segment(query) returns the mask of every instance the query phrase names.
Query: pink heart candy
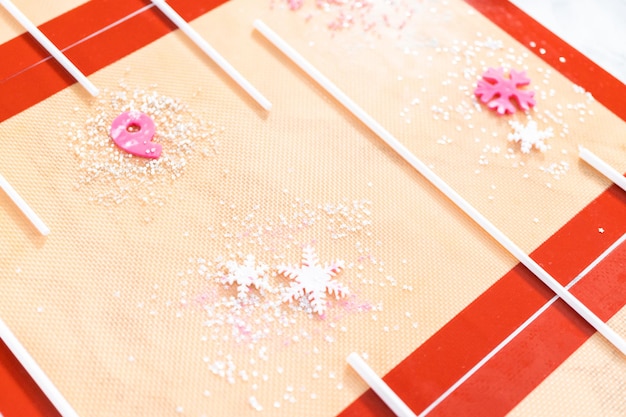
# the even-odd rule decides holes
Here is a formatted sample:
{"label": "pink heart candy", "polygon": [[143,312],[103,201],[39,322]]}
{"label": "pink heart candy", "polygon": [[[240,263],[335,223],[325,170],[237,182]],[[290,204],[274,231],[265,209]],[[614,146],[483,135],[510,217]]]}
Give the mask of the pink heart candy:
{"label": "pink heart candy", "polygon": [[127,111],[116,117],[111,126],[110,135],[116,145],[127,152],[140,157],[156,159],[160,157],[162,150],[162,145],[152,142],[155,132],[155,126],[154,122],[150,117],[143,113],[138,111]]}

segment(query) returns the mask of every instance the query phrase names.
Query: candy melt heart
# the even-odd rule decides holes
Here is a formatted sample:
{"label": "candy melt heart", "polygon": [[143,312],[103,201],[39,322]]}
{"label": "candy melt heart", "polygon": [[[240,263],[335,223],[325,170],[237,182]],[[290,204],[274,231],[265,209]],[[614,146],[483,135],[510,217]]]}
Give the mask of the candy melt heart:
{"label": "candy melt heart", "polygon": [[127,111],[116,117],[111,126],[110,135],[116,145],[127,152],[137,156],[148,158],[156,159],[160,157],[163,148],[160,144],[152,142],[155,132],[155,125],[152,119],[144,113],[137,111]]}

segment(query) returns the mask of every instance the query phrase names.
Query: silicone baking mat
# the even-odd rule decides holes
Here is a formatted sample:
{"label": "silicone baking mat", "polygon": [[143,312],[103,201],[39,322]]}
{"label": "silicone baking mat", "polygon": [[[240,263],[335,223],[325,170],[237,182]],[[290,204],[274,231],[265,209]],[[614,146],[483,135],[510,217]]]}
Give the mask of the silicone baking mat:
{"label": "silicone baking mat", "polygon": [[[390,412],[346,364],[346,355],[357,351],[418,415],[624,415],[625,359],[457,208],[253,29],[256,17],[265,21],[565,286],[593,264],[571,291],[626,338],[623,306],[626,299],[623,270],[626,199],[622,191],[577,158],[578,144],[591,149],[619,171],[624,172],[624,86],[507,3],[449,1],[389,2],[171,1],[172,6],[274,104],[266,113],[150,5],[140,1],[94,0],[86,3],[62,2],[49,11],[16,1],[67,54],[102,91],[92,99],[7,17],[0,32],[2,65],[0,76],[0,171],[52,229],[42,238],[4,194],[0,194],[0,315],[80,415],[206,415],[390,416]],[[488,67],[527,72],[537,103],[531,111],[499,116],[475,99],[476,82]],[[139,109],[154,118],[164,156],[152,162],[124,154],[112,144],[107,131],[118,113]],[[3,416],[55,414],[4,348],[0,398]],[[328,294],[321,309],[305,299],[286,300],[291,287],[288,273],[318,258],[321,267],[335,265],[333,278],[346,291],[342,298]],[[232,281],[244,267],[256,271],[258,288]]]}

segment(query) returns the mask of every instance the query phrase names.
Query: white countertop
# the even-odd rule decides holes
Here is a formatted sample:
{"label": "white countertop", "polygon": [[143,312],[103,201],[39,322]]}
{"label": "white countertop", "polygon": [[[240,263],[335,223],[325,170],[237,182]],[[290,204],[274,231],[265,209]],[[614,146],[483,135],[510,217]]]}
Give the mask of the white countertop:
{"label": "white countertop", "polygon": [[509,0],[561,38],[591,59],[621,81],[626,84],[626,0]]}

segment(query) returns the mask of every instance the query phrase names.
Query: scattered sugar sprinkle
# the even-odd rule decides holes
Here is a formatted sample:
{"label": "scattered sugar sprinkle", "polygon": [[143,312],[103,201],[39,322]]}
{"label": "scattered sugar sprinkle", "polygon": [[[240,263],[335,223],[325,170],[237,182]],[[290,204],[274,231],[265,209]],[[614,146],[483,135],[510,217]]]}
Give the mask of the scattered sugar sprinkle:
{"label": "scattered sugar sprinkle", "polygon": [[[205,254],[187,256],[173,278],[177,284],[175,288],[148,282],[146,299],[135,299],[131,305],[152,316],[198,317],[201,330],[197,340],[206,351],[196,359],[198,364],[221,383],[244,388],[241,399],[257,411],[268,411],[257,398],[265,398],[267,388],[278,380],[288,382],[293,370],[288,370],[285,364],[279,363],[272,369],[266,368],[286,349],[293,347],[318,356],[345,338],[350,329],[339,320],[352,314],[373,313],[380,318],[379,332],[395,332],[417,324],[409,319],[401,323],[388,323],[381,302],[368,301],[367,297],[379,297],[380,291],[409,290],[414,289],[394,276],[393,267],[372,254],[384,243],[374,236],[372,225],[373,213],[372,202],[365,199],[344,200],[317,204],[302,198],[285,197],[283,213],[259,216],[263,212],[275,213],[275,206],[268,208],[256,203],[247,209],[222,199],[220,206],[233,213],[231,217],[222,217],[204,230],[209,240],[221,239],[223,250],[221,255],[210,258]],[[306,262],[333,276],[325,290],[327,297],[322,315],[309,296],[294,300],[290,279],[280,273],[280,265],[294,265],[292,269],[301,270]],[[321,398],[316,390],[309,390],[298,381],[287,385],[284,395],[269,402],[270,408],[287,408],[297,401],[317,400]],[[342,390],[342,372],[327,368],[319,361],[308,373],[312,382],[333,379],[333,386]],[[366,286],[375,286],[376,291],[365,291]],[[334,287],[333,280],[347,286]],[[214,389],[204,391],[205,398]],[[346,291],[348,286],[358,294]],[[340,257],[346,261],[331,261]]]}
{"label": "scattered sugar sprinkle", "polygon": [[569,163],[566,161],[561,161],[557,163],[552,163],[546,167],[542,166],[538,167],[540,171],[550,174],[554,179],[559,180],[563,176],[569,171]]}
{"label": "scattered sugar sprinkle", "polygon": [[[313,1],[297,0],[281,0],[282,4],[286,3],[288,8],[293,11],[302,13],[305,21],[310,22],[314,17],[324,19],[326,28],[333,34],[355,28],[359,28],[365,34],[369,34],[375,37],[385,32],[401,33],[410,21],[415,12],[417,7],[426,7],[409,2],[378,2],[371,0],[317,0]],[[278,0],[272,0],[269,6],[273,8]],[[437,17],[437,9],[429,10]]]}
{"label": "scattered sugar sprinkle", "polygon": [[[417,102],[428,109],[433,120],[448,124],[445,128],[446,135],[432,138],[440,145],[451,144],[450,133],[454,127],[457,132],[471,130],[471,141],[478,144],[478,168],[472,171],[480,175],[492,161],[501,166],[500,158],[508,160],[511,168],[535,168],[540,163],[544,163],[537,168],[557,181],[568,173],[572,161],[563,159],[569,152],[562,147],[573,129],[570,120],[583,124],[595,113],[590,106],[594,101],[594,97],[578,85],[571,85],[580,98],[569,102],[559,101],[559,91],[551,86],[554,70],[540,66],[531,69],[526,61],[530,55],[524,50],[518,51],[512,47],[507,47],[502,40],[488,38],[477,31],[475,39],[452,40],[448,45],[439,42],[431,47],[436,53],[429,57],[437,60],[440,65],[449,64],[452,70],[442,75],[443,79],[441,91],[436,97],[419,94],[427,91],[427,86],[434,81],[428,73],[414,75],[411,79],[412,90],[408,88],[405,94],[410,98],[402,106],[399,114],[401,118],[411,120],[413,107]],[[485,111],[473,93],[478,79],[485,69],[490,66],[501,67],[507,72],[513,69],[526,71],[532,78],[528,89],[534,90],[539,104],[511,121],[509,132],[499,126],[493,130],[480,126],[484,121]],[[559,146],[560,154],[555,161],[551,146]],[[519,145],[502,145],[502,136]],[[530,154],[533,149],[545,154],[538,157]],[[404,47],[404,55],[411,55],[411,47]],[[530,42],[531,49],[537,47],[536,42]],[[528,172],[522,172],[523,178],[529,178]],[[540,48],[539,53],[548,53],[544,48]],[[498,196],[485,196],[491,201]],[[546,187],[552,188],[553,183],[545,183]]]}
{"label": "scattered sugar sprinkle", "polygon": [[[179,100],[160,94],[153,89],[132,89],[122,82],[118,91],[105,90],[95,105],[92,114],[79,126],[74,122],[62,121],[61,126],[68,129],[69,147],[77,162],[78,177],[75,189],[88,189],[89,199],[99,204],[110,205],[119,204],[131,198],[137,199],[143,204],[163,205],[168,197],[168,185],[183,175],[188,164],[198,155],[211,156],[216,153],[219,129],[191,111],[188,107]],[[112,120],[123,111],[138,110],[148,115],[154,120],[156,127],[155,141],[164,146],[160,159],[149,159],[137,157],[120,150],[108,136]]]}

